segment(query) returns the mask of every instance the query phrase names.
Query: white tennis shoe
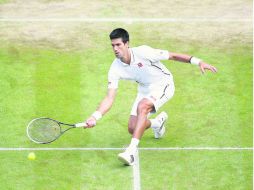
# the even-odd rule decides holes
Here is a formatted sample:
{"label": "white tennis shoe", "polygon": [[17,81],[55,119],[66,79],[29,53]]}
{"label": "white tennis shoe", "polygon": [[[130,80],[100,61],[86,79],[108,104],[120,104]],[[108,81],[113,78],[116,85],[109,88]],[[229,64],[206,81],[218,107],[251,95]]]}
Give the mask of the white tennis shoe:
{"label": "white tennis shoe", "polygon": [[162,112],[154,119],[158,120],[158,121],[160,124],[160,126],[156,128],[153,128],[154,133],[154,137],[157,138],[155,139],[162,138],[163,134],[164,136],[165,130],[165,125],[164,125],[166,121],[168,118],[168,116],[166,112]]}
{"label": "white tennis shoe", "polygon": [[127,150],[125,152],[121,153],[118,154],[118,159],[123,163],[126,165],[130,166],[134,165],[135,161],[136,151],[132,153]]}

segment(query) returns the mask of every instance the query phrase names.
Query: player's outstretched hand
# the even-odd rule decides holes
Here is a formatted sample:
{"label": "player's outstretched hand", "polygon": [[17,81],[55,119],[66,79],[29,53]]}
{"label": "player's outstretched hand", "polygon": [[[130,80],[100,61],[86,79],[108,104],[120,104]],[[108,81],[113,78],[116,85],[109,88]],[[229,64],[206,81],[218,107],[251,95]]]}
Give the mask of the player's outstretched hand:
{"label": "player's outstretched hand", "polygon": [[217,71],[217,69],[215,67],[204,62],[200,62],[199,66],[202,73],[203,75],[205,72],[205,70],[209,70],[214,73],[218,72]]}
{"label": "player's outstretched hand", "polygon": [[96,119],[95,118],[91,116],[92,117],[90,117],[86,120],[86,124],[87,124],[86,128],[91,128],[95,126],[96,124]]}

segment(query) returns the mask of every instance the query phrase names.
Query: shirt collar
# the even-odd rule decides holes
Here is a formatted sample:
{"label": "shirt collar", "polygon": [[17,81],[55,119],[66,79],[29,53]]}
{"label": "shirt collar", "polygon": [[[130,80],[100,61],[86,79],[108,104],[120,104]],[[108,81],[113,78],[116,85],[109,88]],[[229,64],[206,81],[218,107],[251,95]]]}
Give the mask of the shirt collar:
{"label": "shirt collar", "polygon": [[134,64],[135,60],[133,52],[131,48],[129,48],[130,56],[131,54],[131,59],[130,64]]}
{"label": "shirt collar", "polygon": [[130,64],[127,64],[123,62],[119,59],[118,59],[120,63],[122,63],[123,66],[128,66],[134,64],[135,61],[133,52],[131,48],[128,49],[128,50],[130,54],[131,58]]}

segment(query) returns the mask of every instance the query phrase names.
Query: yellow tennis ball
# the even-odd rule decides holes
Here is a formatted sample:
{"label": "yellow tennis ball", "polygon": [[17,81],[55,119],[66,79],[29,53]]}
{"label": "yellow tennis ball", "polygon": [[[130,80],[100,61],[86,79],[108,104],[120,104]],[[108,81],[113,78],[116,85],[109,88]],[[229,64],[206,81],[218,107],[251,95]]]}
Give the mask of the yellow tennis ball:
{"label": "yellow tennis ball", "polygon": [[31,160],[35,160],[36,158],[36,156],[34,152],[30,152],[28,155],[28,159]]}

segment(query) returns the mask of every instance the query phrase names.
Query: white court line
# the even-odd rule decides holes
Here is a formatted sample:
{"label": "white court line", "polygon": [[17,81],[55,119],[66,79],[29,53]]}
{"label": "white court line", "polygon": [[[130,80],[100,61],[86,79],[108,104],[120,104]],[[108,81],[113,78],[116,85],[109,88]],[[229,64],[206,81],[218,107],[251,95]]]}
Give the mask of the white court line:
{"label": "white court line", "polygon": [[160,23],[165,22],[171,22],[175,23],[180,22],[252,22],[252,19],[248,19],[230,18],[0,18],[0,22],[89,22],[93,23],[98,22],[122,22],[130,24],[132,23],[136,23],[145,22],[143,23],[152,22],[156,22]]}
{"label": "white court line", "polygon": [[139,158],[139,151],[137,151],[137,153],[135,157],[135,162],[132,169],[133,169],[133,189],[136,190],[141,190],[141,184],[140,173]]}
{"label": "white court line", "polygon": [[[183,151],[187,150],[192,151],[236,151],[245,151],[243,150],[249,151],[253,151],[254,149],[254,147],[156,147],[148,147],[146,148],[138,148],[139,150],[158,151],[176,151],[174,150]],[[106,150],[123,150],[126,148],[84,148],[80,147],[54,148],[47,147],[43,148],[34,148],[10,147],[0,147],[0,151],[55,151],[53,150],[62,151],[87,151]]]}

